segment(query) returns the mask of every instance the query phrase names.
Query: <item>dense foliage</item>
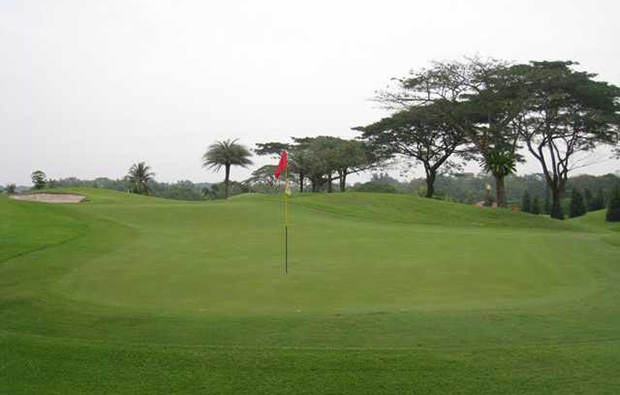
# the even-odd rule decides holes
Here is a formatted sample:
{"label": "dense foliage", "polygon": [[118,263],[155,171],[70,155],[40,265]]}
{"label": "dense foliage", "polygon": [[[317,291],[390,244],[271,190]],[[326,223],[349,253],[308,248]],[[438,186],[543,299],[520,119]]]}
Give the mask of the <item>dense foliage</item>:
{"label": "dense foliage", "polygon": [[12,183],[8,184],[7,183],[5,190],[7,194],[14,194],[16,191],[16,184]]}
{"label": "dense foliage", "polygon": [[616,185],[612,194],[610,198],[606,214],[606,221],[611,222],[616,222],[620,221],[620,185]]}
{"label": "dense foliage", "polygon": [[368,181],[370,182],[356,184],[352,190],[356,192],[364,192],[385,193],[397,193],[397,188],[393,185],[389,183],[385,182],[376,182]]}
{"label": "dense foliage", "polygon": [[453,156],[467,157],[469,151],[466,145],[465,135],[462,130],[454,126],[443,117],[440,109],[433,105],[415,107],[398,112],[389,117],[367,126],[354,128],[362,133],[362,138],[368,142],[370,148],[383,156],[392,156],[409,157],[422,164],[426,178],[426,192],[425,197],[431,198],[434,194],[434,183],[440,168]]}
{"label": "dense foliage", "polygon": [[542,212],[542,208],[540,202],[540,200],[538,196],[535,196],[532,202],[531,209],[530,213],[531,212],[533,214],[541,214]]}
{"label": "dense foliage", "polygon": [[577,188],[573,188],[571,194],[570,206],[569,213],[569,217],[572,218],[578,217],[586,214],[587,210],[586,200],[585,202],[584,195]]}
{"label": "dense foliage", "polygon": [[[464,203],[472,204],[484,201],[487,195],[486,184],[493,184],[494,180],[492,176],[484,174],[476,175],[472,173],[449,174],[439,175],[435,183],[437,197]],[[541,213],[549,214],[549,209],[545,209],[548,191],[543,174],[527,174],[522,176],[516,175],[511,175],[506,178],[507,185],[506,194],[507,201],[510,206],[521,206],[525,191],[527,190],[531,200],[538,198],[541,206]],[[567,185],[569,191],[575,188],[581,190],[587,187],[596,191],[595,200],[602,200],[604,209],[607,197],[612,191],[616,183],[620,181],[620,177],[613,174],[608,174],[603,176],[581,175],[569,178]],[[392,185],[396,187],[397,191],[403,193],[411,193],[425,196],[426,178],[416,178],[406,182],[400,182],[390,177]]]}
{"label": "dense foliage", "polygon": [[529,193],[526,189],[523,195],[521,207],[521,211],[524,212],[528,213],[532,213],[532,201]]}
{"label": "dense foliage", "polygon": [[519,71],[524,77],[523,85],[527,86],[526,95],[527,99],[515,125],[530,153],[539,163],[552,195],[551,217],[562,218],[560,202],[565,192],[568,175],[574,164],[573,158],[579,153],[593,150],[597,145],[604,144],[615,145],[619,138],[618,129],[620,122],[620,88],[601,81],[594,80],[595,74],[577,71],[573,68],[578,63],[569,62],[531,62],[531,64],[518,66]]}
{"label": "dense foliage", "polygon": [[[185,200],[201,200],[205,198],[204,190],[212,184],[206,183],[193,183],[190,181],[184,180],[173,183],[158,182],[152,179],[147,182],[148,189],[151,196],[174,199]],[[104,177],[100,177],[93,180],[84,180],[73,177],[49,181],[47,187],[50,188],[73,187],[88,187],[106,189],[122,192],[130,192],[133,186],[127,178],[119,179],[112,179]]]}
{"label": "dense foliage", "polygon": [[31,175],[32,182],[34,186],[34,189],[37,190],[45,188],[47,182],[46,177],[47,177],[45,173],[44,172],[40,170],[35,170]]}
{"label": "dense foliage", "polygon": [[[603,188],[599,188],[597,194],[590,199],[588,201],[588,210],[591,211],[601,210],[605,208],[605,196]],[[589,188],[585,190],[589,191]]]}
{"label": "dense foliage", "polygon": [[372,150],[367,144],[356,140],[347,140],[330,136],[319,136],[315,137],[293,138],[291,143],[273,142],[259,143],[254,151],[259,155],[269,155],[275,159],[286,149],[289,154],[289,174],[295,182],[300,192],[304,192],[308,182],[312,192],[318,192],[324,190],[328,192],[333,192],[333,183],[337,181],[341,192],[345,192],[347,179],[349,175],[374,168],[382,161],[383,156],[381,152]]}

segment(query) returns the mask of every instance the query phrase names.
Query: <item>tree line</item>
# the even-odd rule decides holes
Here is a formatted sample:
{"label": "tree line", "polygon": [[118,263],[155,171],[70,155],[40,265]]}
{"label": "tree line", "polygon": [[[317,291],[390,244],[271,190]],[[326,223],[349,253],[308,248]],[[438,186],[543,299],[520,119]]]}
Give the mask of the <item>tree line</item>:
{"label": "tree line", "polygon": [[259,144],[255,152],[260,155],[276,155],[283,150],[288,150],[292,161],[291,172],[296,176],[301,191],[307,179],[315,192],[325,183],[330,193],[333,180],[339,180],[343,191],[348,174],[377,167],[389,160],[408,158],[423,166],[425,173],[425,197],[434,197],[436,179],[443,168],[456,166],[467,161],[478,161],[494,178],[496,202],[499,207],[507,207],[505,178],[514,173],[518,162],[524,161],[523,149],[538,163],[550,194],[551,218],[564,219],[562,205],[570,172],[577,167],[579,155],[602,145],[610,145],[619,156],[620,88],[606,82],[595,80],[596,74],[576,70],[577,63],[570,61],[549,61],[514,64],[500,60],[472,58],[461,61],[432,62],[428,68],[413,70],[404,77],[395,79],[391,87],[377,94],[375,99],[393,112],[390,116],[368,125],[352,128],[361,133],[360,139],[348,141],[328,136],[305,138],[294,137],[291,142],[270,142]]}
{"label": "tree line", "polygon": [[527,64],[512,64],[502,61],[473,58],[462,61],[434,62],[429,68],[411,71],[409,75],[395,80],[394,87],[378,94],[376,99],[395,111],[391,116],[370,125],[356,128],[374,149],[412,157],[422,163],[426,172],[428,197],[432,197],[433,183],[439,168],[450,159],[477,160],[494,177],[498,207],[506,207],[505,178],[515,172],[516,163],[524,160],[519,148],[525,147],[532,158],[537,161],[551,194],[551,218],[563,219],[561,200],[565,194],[569,174],[575,167],[576,155],[606,144],[618,150],[620,118],[620,88],[605,82],[595,80],[595,74],[574,70],[577,63],[569,61],[543,62],[531,62]]}
{"label": "tree line", "polygon": [[[497,207],[507,207],[506,181],[515,171],[517,163],[525,160],[524,152],[538,162],[550,201],[550,217],[564,219],[563,199],[566,195],[570,173],[578,166],[579,155],[602,145],[610,145],[616,156],[620,156],[620,88],[606,82],[597,80],[595,74],[576,70],[577,63],[570,61],[547,61],[516,64],[494,59],[467,58],[463,60],[430,63],[429,67],[410,71],[406,76],[394,79],[390,87],[376,94],[375,100],[391,111],[391,115],[368,125],[352,128],[361,134],[357,139],[347,140],[332,136],[294,137],[288,142],[258,143],[253,153],[278,157],[283,150],[288,150],[290,160],[289,171],[301,193],[307,190],[333,192],[335,182],[341,192],[346,189],[348,176],[363,171],[378,169],[395,160],[406,160],[421,164],[425,173],[424,197],[431,198],[435,195],[437,178],[447,169],[456,168],[468,161],[476,161],[493,177]],[[203,157],[203,166],[218,171],[224,169],[224,185],[206,189],[205,195],[228,197],[234,184],[230,180],[231,167],[251,165],[252,151],[235,140],[224,140],[210,145]],[[251,177],[238,185],[237,190],[257,188],[269,191],[277,189],[277,181],[272,175],[273,166],[263,166],[252,173]],[[136,163],[125,178],[134,193],[148,193],[153,180],[146,163]]]}
{"label": "tree line", "polygon": [[[439,174],[435,182],[436,189],[435,198],[469,204],[475,204],[485,200],[487,196],[486,185],[493,183],[493,176],[483,172],[478,174],[471,173]],[[508,206],[520,206],[523,197],[526,192],[533,198],[538,197],[540,201],[551,200],[551,194],[547,187],[543,174],[513,174],[506,177],[506,197]],[[602,193],[607,198],[615,186],[620,183],[620,176],[612,174],[601,175],[603,176],[583,175],[571,176],[567,183],[567,200],[574,189],[596,195]],[[361,184],[357,184],[352,188],[356,190],[362,185],[373,183],[389,184],[395,187],[394,192],[414,194],[425,197],[426,191],[425,178],[416,178],[403,182],[397,180],[391,177],[386,173],[373,174],[371,181]],[[495,194],[491,190],[491,200],[495,202]]]}

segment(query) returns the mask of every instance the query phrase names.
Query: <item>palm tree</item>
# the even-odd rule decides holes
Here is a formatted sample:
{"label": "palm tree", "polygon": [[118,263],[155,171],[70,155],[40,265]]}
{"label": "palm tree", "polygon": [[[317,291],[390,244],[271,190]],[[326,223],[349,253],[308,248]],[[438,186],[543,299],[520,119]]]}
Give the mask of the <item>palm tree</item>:
{"label": "palm tree", "polygon": [[514,155],[508,152],[497,151],[493,151],[486,156],[484,166],[485,171],[492,173],[496,181],[496,191],[497,207],[506,207],[506,200],[504,178],[509,175],[515,173],[516,169],[516,159]]}
{"label": "palm tree", "polygon": [[229,139],[223,141],[219,141],[209,146],[203,157],[203,167],[214,169],[217,173],[223,166],[225,170],[225,198],[227,198],[229,194],[229,186],[230,170],[231,166],[239,166],[246,167],[254,163],[249,159],[252,155],[248,149],[244,146],[236,143],[238,139],[233,140]]}
{"label": "palm tree", "polygon": [[144,162],[140,162],[131,166],[127,175],[126,178],[132,185],[131,192],[141,194],[148,194],[149,190],[148,182],[152,181],[155,173],[151,172],[149,166]]}

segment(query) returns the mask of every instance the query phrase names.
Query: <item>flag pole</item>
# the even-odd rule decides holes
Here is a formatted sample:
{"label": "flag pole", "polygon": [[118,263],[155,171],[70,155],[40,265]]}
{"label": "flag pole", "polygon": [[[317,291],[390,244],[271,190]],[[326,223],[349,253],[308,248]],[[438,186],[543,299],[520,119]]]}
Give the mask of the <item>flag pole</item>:
{"label": "flag pole", "polygon": [[285,248],[285,274],[288,274],[288,248],[289,244],[288,237],[289,217],[288,208],[288,198],[290,194],[290,189],[288,175],[288,153],[285,149],[281,154],[280,161],[275,171],[274,176],[280,181],[281,172],[284,171],[284,187],[283,200],[284,210],[283,214],[284,218]]}
{"label": "flag pole", "polygon": [[289,183],[288,176],[288,165],[285,169],[285,177],[284,200],[284,219],[285,241],[285,274],[288,274],[288,227],[289,223],[288,214],[288,181]]}

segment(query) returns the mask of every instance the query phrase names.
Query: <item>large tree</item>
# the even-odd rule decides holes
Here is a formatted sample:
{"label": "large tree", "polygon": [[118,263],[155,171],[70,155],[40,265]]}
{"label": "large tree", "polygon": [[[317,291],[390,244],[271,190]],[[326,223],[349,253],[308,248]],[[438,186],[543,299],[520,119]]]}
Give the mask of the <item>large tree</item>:
{"label": "large tree", "polygon": [[362,137],[378,155],[401,155],[411,157],[420,162],[424,166],[427,187],[425,196],[430,199],[434,194],[434,185],[438,170],[455,153],[464,154],[468,151],[463,147],[466,141],[463,129],[456,127],[443,116],[441,111],[437,111],[435,105],[415,106],[409,109],[401,111],[368,126],[353,128],[362,132]]}
{"label": "large tree", "polygon": [[151,168],[144,162],[139,162],[131,166],[126,177],[127,181],[131,184],[131,192],[141,194],[148,194],[150,190],[149,183],[154,180],[155,173],[151,172]]}
{"label": "large tree", "polygon": [[[476,58],[463,61],[433,62],[430,68],[414,71],[404,78],[398,79],[396,88],[379,94],[378,100],[393,108],[409,108],[413,105],[418,106],[434,105],[446,122],[461,130],[475,147],[485,168],[493,170],[491,161],[501,156],[505,160],[517,161],[521,158],[517,155],[518,143],[518,133],[513,129],[512,121],[521,113],[524,100],[524,92],[521,73],[518,68],[497,60],[483,60]],[[504,180],[506,173],[494,173],[498,206],[506,207]]]}
{"label": "large tree", "polygon": [[304,191],[305,179],[309,180],[313,193],[318,191],[327,184],[327,191],[331,193],[333,181],[338,180],[341,192],[346,189],[346,180],[348,175],[373,168],[379,160],[376,156],[371,153],[363,142],[355,140],[347,140],[331,136],[319,136],[315,137],[292,137],[293,142],[288,144],[278,142],[258,143],[255,152],[260,155],[270,155],[277,158],[283,150],[287,150],[289,154],[290,173],[296,174],[301,192]]}
{"label": "large tree", "polygon": [[314,186],[316,192],[321,184],[326,184],[328,193],[332,192],[333,181],[339,180],[339,188],[342,193],[346,190],[346,180],[348,175],[371,169],[376,166],[379,156],[372,154],[365,143],[357,140],[347,140],[331,136],[319,136],[310,138],[294,139],[306,152],[311,154],[309,166],[311,182]]}
{"label": "large tree", "polygon": [[311,172],[313,160],[312,152],[308,149],[303,147],[294,146],[289,157],[289,165],[292,173],[297,175],[300,193],[304,193],[305,179]]}
{"label": "large tree", "polygon": [[46,174],[42,171],[41,170],[37,170],[33,172],[32,172],[31,176],[32,182],[34,185],[34,189],[38,190],[41,189],[45,188],[47,182],[46,178]]}
{"label": "large tree", "polygon": [[342,193],[346,190],[346,181],[348,175],[371,169],[376,167],[382,161],[383,156],[374,154],[366,143],[358,140],[340,140],[336,148],[336,153],[334,161],[335,168],[339,182],[339,188]]}
{"label": "large tree", "polygon": [[289,174],[294,174],[298,179],[299,188],[301,193],[304,193],[304,183],[309,171],[309,168],[311,161],[310,155],[305,148],[301,148],[298,144],[292,143],[269,142],[265,143],[257,143],[256,147],[253,151],[258,155],[269,155],[275,159],[279,158],[283,151],[287,150],[288,156]]}
{"label": "large tree", "polygon": [[576,167],[576,159],[581,153],[593,150],[599,144],[615,145],[619,141],[620,109],[620,88],[601,81],[594,80],[595,74],[573,70],[574,62],[556,61],[558,62],[534,62],[524,67],[528,91],[527,110],[514,121],[529,151],[540,164],[551,193],[551,218],[562,219],[563,215],[560,202],[564,194],[570,171]]}
{"label": "large tree", "polygon": [[244,146],[237,143],[238,139],[227,139],[229,140],[219,141],[209,146],[203,157],[203,167],[211,168],[217,172],[224,166],[225,172],[225,177],[224,181],[225,187],[225,191],[224,195],[227,199],[229,195],[230,173],[231,166],[237,166],[246,167],[254,163],[249,159],[252,155],[250,151]]}
{"label": "large tree", "polygon": [[332,187],[337,157],[337,147],[340,139],[330,136],[320,136],[316,137],[292,138],[296,144],[297,150],[306,154],[308,159],[305,164],[305,171],[307,176],[310,181],[312,192],[318,192],[323,185],[326,185],[327,192],[332,192]]}
{"label": "large tree", "polygon": [[251,177],[242,182],[249,186],[253,192],[272,193],[278,191],[278,180],[275,176],[276,165],[265,165],[252,172]]}

